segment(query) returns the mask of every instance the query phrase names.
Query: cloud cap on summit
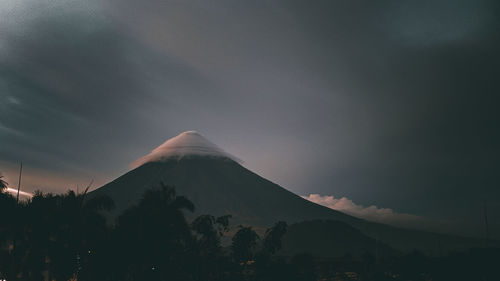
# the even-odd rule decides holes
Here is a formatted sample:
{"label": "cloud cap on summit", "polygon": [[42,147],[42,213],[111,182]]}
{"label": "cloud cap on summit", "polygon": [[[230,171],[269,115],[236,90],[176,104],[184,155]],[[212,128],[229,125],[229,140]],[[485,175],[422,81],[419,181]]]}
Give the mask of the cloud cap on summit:
{"label": "cloud cap on summit", "polygon": [[193,131],[186,131],[166,141],[146,155],[138,159],[131,164],[132,168],[138,167],[146,163],[162,161],[170,159],[178,159],[190,156],[204,156],[226,158],[233,160],[237,162],[241,162],[239,159],[226,152],[222,149],[208,140],[196,131],[192,130]]}

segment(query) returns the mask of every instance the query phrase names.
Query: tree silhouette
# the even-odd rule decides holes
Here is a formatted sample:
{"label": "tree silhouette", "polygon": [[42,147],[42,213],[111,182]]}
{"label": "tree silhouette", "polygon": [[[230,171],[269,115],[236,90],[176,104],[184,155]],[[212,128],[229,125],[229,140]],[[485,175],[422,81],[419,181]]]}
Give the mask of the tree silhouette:
{"label": "tree silhouette", "polygon": [[194,220],[191,224],[191,229],[195,232],[199,249],[204,252],[201,254],[214,255],[219,254],[220,248],[220,239],[223,234],[228,231],[228,225],[229,223],[228,218],[231,216],[225,216],[217,218],[211,215],[201,215]]}
{"label": "tree silhouette", "polygon": [[19,269],[19,259],[23,256],[18,251],[14,251],[16,238],[18,238],[22,232],[22,219],[21,221],[22,214],[21,206],[17,203],[15,198],[5,190],[7,183],[1,179],[0,175],[0,215],[2,216],[0,220],[0,274],[5,278],[9,278],[15,276],[15,274]]}
{"label": "tree silhouette", "polygon": [[176,196],[175,188],[162,184],[159,189],[150,190],[145,193],[139,204],[127,210],[118,218],[115,232],[117,244],[116,251],[123,252],[117,265],[117,270],[122,272],[127,278],[152,280],[170,278],[182,280],[190,273],[186,264],[190,262],[189,258],[192,253],[188,249],[192,247],[194,242],[189,225],[184,216],[183,210],[194,211],[194,205],[186,198],[182,196]]}
{"label": "tree silhouette", "polygon": [[3,181],[4,176],[2,175],[0,175],[0,191],[3,191],[6,187],[7,189],[8,184],[4,179]]}
{"label": "tree silhouette", "polygon": [[270,254],[274,254],[279,250],[280,250],[282,245],[281,242],[282,238],[285,234],[287,230],[287,223],[283,221],[279,221],[272,227],[266,230],[265,236],[264,239],[264,251],[265,251]]}
{"label": "tree silhouette", "polygon": [[[87,274],[94,267],[88,266],[93,260],[92,252],[103,247],[108,228],[101,212],[109,209],[114,205],[110,198],[97,198],[86,199],[84,194],[76,194],[72,191],[60,195],[47,194],[37,191],[31,199],[25,202],[17,202],[12,196],[2,193],[0,197],[0,211],[9,215],[4,217],[0,226],[0,241],[2,245],[6,245],[7,251],[1,251],[0,269],[7,279],[40,280],[42,271],[47,273],[49,279],[66,280],[85,272]],[[86,279],[78,277],[81,281]]]}
{"label": "tree silhouette", "polygon": [[240,228],[232,238],[232,242],[231,249],[232,247],[233,258],[238,262],[246,262],[250,260],[253,256],[253,251],[257,245],[257,241],[259,238],[258,234],[251,228],[253,227],[248,227],[240,226]]}
{"label": "tree silhouette", "polygon": [[195,263],[194,271],[196,280],[221,280],[222,276],[223,268],[227,261],[222,252],[221,241],[222,236],[228,232],[229,228],[229,221],[230,215],[223,216],[216,218],[211,215],[202,215],[193,220],[191,227],[195,235],[196,241],[196,248],[195,248],[197,259]]}

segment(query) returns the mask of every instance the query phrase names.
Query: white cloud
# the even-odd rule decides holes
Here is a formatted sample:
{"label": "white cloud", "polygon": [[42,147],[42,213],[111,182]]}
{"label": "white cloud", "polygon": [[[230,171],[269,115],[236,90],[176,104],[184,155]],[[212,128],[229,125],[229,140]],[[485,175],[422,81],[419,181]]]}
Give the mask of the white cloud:
{"label": "white cloud", "polygon": [[240,160],[224,151],[216,145],[212,143],[195,131],[186,131],[168,140],[158,147],[154,149],[151,153],[138,159],[131,164],[132,169],[138,167],[146,163],[151,162],[163,161],[169,159],[179,159],[186,156],[195,155],[221,157],[228,158],[240,163]]}
{"label": "white cloud", "polygon": [[345,197],[339,198],[327,195],[323,196],[319,194],[310,194],[307,196],[302,196],[303,198],[315,203],[335,210],[340,211],[353,216],[371,221],[383,223],[397,226],[415,228],[421,228],[423,224],[428,224],[428,220],[419,216],[405,213],[398,213],[389,208],[380,208],[374,205],[366,207],[355,203],[351,200]]}
{"label": "white cloud", "polygon": [[[28,192],[20,191],[19,190],[19,194],[20,198],[25,198],[23,199],[30,198],[34,195]],[[6,192],[12,194],[13,196],[17,196],[17,189],[12,188],[8,188],[7,187]]]}

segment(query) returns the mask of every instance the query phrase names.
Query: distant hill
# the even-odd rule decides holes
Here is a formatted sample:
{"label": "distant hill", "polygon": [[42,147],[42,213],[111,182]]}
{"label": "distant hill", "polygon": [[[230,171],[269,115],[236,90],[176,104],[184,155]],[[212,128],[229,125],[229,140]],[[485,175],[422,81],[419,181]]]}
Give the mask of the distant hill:
{"label": "distant hill", "polygon": [[384,257],[397,253],[391,247],[382,242],[367,236],[357,229],[344,222],[328,220],[313,220],[293,224],[289,226],[288,230],[282,241],[282,249],[279,254],[290,256],[302,253],[307,253],[317,257],[323,258],[342,257],[346,255],[350,255],[360,257],[367,253],[375,257]]}

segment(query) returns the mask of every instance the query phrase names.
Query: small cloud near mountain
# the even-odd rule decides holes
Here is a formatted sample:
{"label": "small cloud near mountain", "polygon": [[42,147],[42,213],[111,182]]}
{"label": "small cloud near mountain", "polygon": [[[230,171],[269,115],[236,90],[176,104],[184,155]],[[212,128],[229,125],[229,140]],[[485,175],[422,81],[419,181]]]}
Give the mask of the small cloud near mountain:
{"label": "small cloud near mountain", "polygon": [[404,213],[398,213],[389,208],[380,208],[374,205],[366,207],[355,203],[351,200],[345,197],[340,198],[336,198],[333,196],[327,195],[323,196],[319,194],[310,194],[307,196],[302,196],[303,198],[315,203],[335,210],[340,211],[353,216],[371,221],[378,222],[391,225],[407,227],[416,227],[426,223],[427,219],[415,215]]}

